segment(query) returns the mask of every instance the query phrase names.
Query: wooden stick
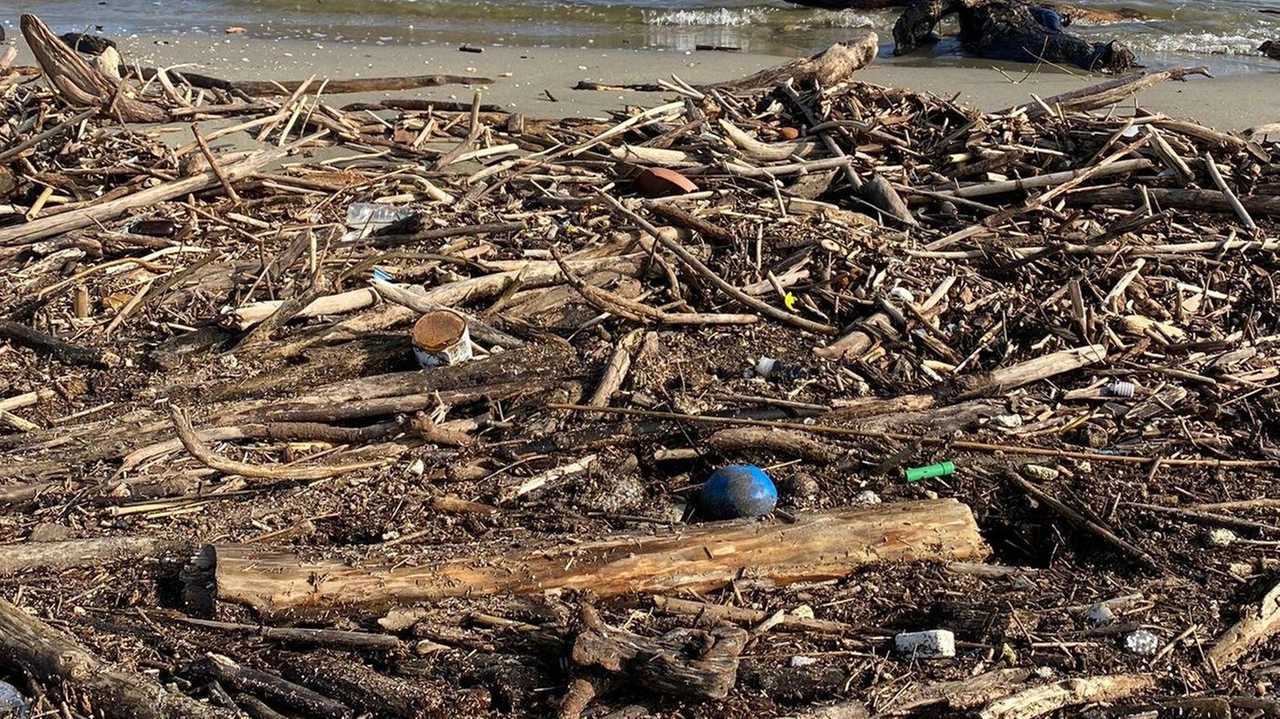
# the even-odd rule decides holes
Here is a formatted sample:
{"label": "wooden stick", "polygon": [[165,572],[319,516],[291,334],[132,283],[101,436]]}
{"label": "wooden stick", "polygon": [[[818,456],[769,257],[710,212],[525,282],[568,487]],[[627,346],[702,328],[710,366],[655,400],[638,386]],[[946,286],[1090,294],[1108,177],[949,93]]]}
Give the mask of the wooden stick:
{"label": "wooden stick", "polygon": [[1214,183],[1222,193],[1228,203],[1244,225],[1252,232],[1256,232],[1258,228],[1247,210],[1227,184],[1221,174],[1210,153],[1206,152],[1203,157],[1210,176]]}
{"label": "wooden stick", "polygon": [[1223,670],[1236,662],[1256,646],[1274,636],[1280,629],[1280,583],[1269,590],[1258,605],[1245,610],[1240,620],[1226,631],[1205,654],[1205,658],[1217,670]]}
{"label": "wooden stick", "polygon": [[631,354],[639,344],[644,335],[644,330],[634,330],[619,341],[601,379],[588,403],[591,406],[601,407],[608,406],[612,397],[624,382],[631,365]]}
{"label": "wooden stick", "polygon": [[979,559],[988,553],[969,508],[952,500],[929,500],[799,515],[794,523],[750,522],[712,523],[649,534],[621,534],[595,541],[513,552],[497,546],[458,547],[455,559],[410,556],[379,558],[368,553],[355,565],[339,559],[306,559],[293,553],[240,545],[208,545],[197,558],[188,591],[194,598],[211,591],[215,599],[247,605],[266,618],[295,619],[339,613],[371,614],[395,605],[437,601],[450,597],[540,593],[555,589],[591,589],[600,597],[681,590],[710,591],[733,581],[744,568],[779,585],[843,577],[858,567],[876,562]]}
{"label": "wooden stick", "polygon": [[1133,75],[1049,97],[1038,103],[1029,103],[1008,109],[1003,113],[1024,113],[1032,119],[1048,114],[1046,108],[1057,108],[1063,112],[1082,112],[1121,102],[1139,92],[1167,80],[1183,81],[1188,76],[1197,74],[1209,77],[1207,66],[1190,68],[1176,68],[1158,72]]}
{"label": "wooden stick", "polygon": [[219,162],[201,133],[197,123],[192,123],[191,128],[194,138],[215,176],[218,180],[227,196],[234,203],[239,204],[241,201],[230,180],[221,167]]}
{"label": "wooden stick", "polygon": [[310,467],[270,467],[231,460],[216,454],[206,447],[196,435],[186,412],[176,406],[171,406],[171,417],[179,438],[183,445],[192,456],[206,466],[221,472],[252,478],[262,478],[278,480],[308,481],[330,478],[351,472],[383,466],[385,461],[365,462],[345,465]]}
{"label": "wooden stick", "polygon": [[[775,616],[767,611],[727,605],[713,604],[658,595],[653,597],[654,605],[658,610],[672,614],[696,617],[701,621],[723,622],[723,621],[757,625]],[[858,629],[853,625],[838,621],[814,619],[783,614],[776,626],[782,629],[799,632],[815,632],[847,636],[851,635]]]}
{"label": "wooden stick", "polygon": [[39,353],[51,355],[60,362],[76,365],[85,365],[102,369],[109,369],[119,364],[121,358],[113,352],[71,344],[48,334],[10,320],[0,319],[0,339],[6,339],[17,345],[25,346]]}
{"label": "wooden stick", "polygon": [[992,702],[978,712],[979,719],[1032,719],[1065,707],[1081,704],[1115,701],[1155,687],[1155,677],[1148,675],[1124,674],[1111,676],[1099,676],[1067,679],[1027,689]]}
{"label": "wooden stick", "polygon": [[120,670],[106,663],[62,633],[5,600],[0,600],[0,659],[10,666],[19,666],[39,682],[63,686],[74,691],[83,691],[93,705],[93,714],[101,713],[114,719],[231,719],[231,712],[207,706],[179,693],[168,690],[150,676]]}
{"label": "wooden stick", "polygon": [[1109,529],[1093,521],[1055,497],[1010,470],[1006,470],[1005,475],[1032,497],[1046,505],[1055,512],[1079,527],[1087,530],[1147,567],[1159,569],[1159,565],[1150,554],[1120,537]]}
{"label": "wooden stick", "polygon": [[[1226,213],[1235,211],[1230,201],[1223,192],[1211,190],[1147,188],[1146,192],[1152,202],[1158,203],[1161,207]],[[1146,199],[1140,190],[1116,187],[1084,189],[1071,194],[1064,198],[1068,204],[1079,205],[1120,207],[1141,205]],[[1250,214],[1280,217],[1280,196],[1254,195],[1236,198]],[[1136,247],[1135,250],[1151,250]]]}
{"label": "wooden stick", "polygon": [[237,690],[252,694],[298,711],[305,716],[325,717],[335,719],[348,719],[354,715],[353,711],[343,703],[265,671],[243,665],[223,655],[210,653],[199,667],[223,684]]}
{"label": "wooden stick", "polygon": [[173,613],[162,612],[154,615],[178,623],[212,630],[253,634],[265,640],[296,645],[354,650],[396,651],[402,647],[402,641],[394,635],[330,629],[304,628],[281,628],[199,619]]}
{"label": "wooden stick", "polygon": [[1093,167],[1070,170],[1023,178],[965,186],[958,189],[938,191],[938,195],[946,197],[969,198],[1061,185],[1080,179],[1120,174],[1151,167],[1153,162],[1145,157],[1127,160],[1115,161],[1103,168]]}

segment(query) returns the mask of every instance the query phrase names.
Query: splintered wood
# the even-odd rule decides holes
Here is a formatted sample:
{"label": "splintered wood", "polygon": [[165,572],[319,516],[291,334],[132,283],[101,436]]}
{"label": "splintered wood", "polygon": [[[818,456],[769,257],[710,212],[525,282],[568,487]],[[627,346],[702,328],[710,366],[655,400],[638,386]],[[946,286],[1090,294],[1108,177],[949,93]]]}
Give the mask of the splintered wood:
{"label": "splintered wood", "polygon": [[[0,576],[0,655],[35,716],[480,716],[841,717],[974,714],[983,717],[1280,715],[1268,692],[1276,661],[1278,502],[1280,149],[1263,125],[1246,137],[1136,109],[1090,113],[1163,81],[1207,82],[1195,68],[1155,71],[985,114],[939,98],[857,80],[878,47],[873,35],[747,78],[695,87],[672,77],[605,118],[534,120],[483,104],[403,98],[338,107],[341,92],[484,82],[445,74],[368,80],[265,78],[244,82],[75,54],[33,15],[21,22],[38,69],[0,49]],[[764,518],[706,523],[699,508],[701,482],[728,463],[761,466],[778,488],[777,510]],[[421,314],[444,309],[466,322],[467,361],[422,368],[409,334]],[[894,649],[897,633],[950,630],[957,656],[935,659]]]}

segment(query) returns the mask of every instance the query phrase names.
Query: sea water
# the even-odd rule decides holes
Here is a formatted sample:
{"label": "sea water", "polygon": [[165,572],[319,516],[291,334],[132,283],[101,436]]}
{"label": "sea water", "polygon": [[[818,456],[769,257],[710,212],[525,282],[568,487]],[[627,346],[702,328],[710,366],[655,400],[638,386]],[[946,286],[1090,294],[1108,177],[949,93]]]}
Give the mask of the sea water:
{"label": "sea water", "polygon": [[[876,30],[887,47],[898,10],[838,11],[800,7],[780,0],[420,0],[8,0],[0,20],[13,35],[21,12],[36,12],[58,32],[101,30],[106,34],[193,32],[220,35],[235,26],[251,36],[301,38],[324,42],[360,42],[390,44],[456,44],[538,47],[650,48],[683,51],[714,49],[786,55],[814,53],[863,29]],[[1256,71],[1272,73],[1280,68],[1280,62],[1259,57],[1258,44],[1268,39],[1280,42],[1280,0],[1211,0],[1207,2],[1156,2],[1152,0],[1085,2],[1075,4],[1096,9],[1134,8],[1150,16],[1147,20],[1070,29],[1094,41],[1121,39],[1147,64],[1158,67],[1205,60],[1220,72]],[[946,42],[926,57],[928,62],[948,62],[957,48]]]}

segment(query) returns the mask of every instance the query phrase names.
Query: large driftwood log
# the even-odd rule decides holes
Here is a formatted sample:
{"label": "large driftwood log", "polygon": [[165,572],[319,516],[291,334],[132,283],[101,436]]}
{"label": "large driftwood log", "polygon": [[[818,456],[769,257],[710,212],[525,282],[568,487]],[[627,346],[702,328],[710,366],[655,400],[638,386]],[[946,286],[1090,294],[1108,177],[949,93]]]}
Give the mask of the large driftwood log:
{"label": "large driftwood log", "polygon": [[187,586],[188,601],[195,609],[210,609],[214,599],[246,605],[272,620],[312,619],[329,614],[372,614],[396,605],[435,601],[449,597],[536,593],[559,589],[590,589],[601,597],[682,590],[710,591],[744,576],[770,580],[779,585],[844,577],[858,567],[876,562],[977,559],[988,552],[969,507],[952,500],[933,500],[837,510],[799,516],[794,523],[756,522],[715,523],[653,534],[623,534],[583,544],[516,551],[494,545],[458,547],[453,559],[441,559],[439,548],[429,556],[367,556],[359,563],[331,558],[314,559],[287,551],[236,545],[209,545],[194,559]]}
{"label": "large driftwood log", "polygon": [[0,664],[20,666],[40,682],[84,692],[94,707],[93,715],[126,719],[197,719],[230,718],[232,713],[205,705],[179,693],[166,689],[150,676],[122,671],[110,666],[60,632],[7,601],[0,600]]}
{"label": "large driftwood log", "polygon": [[55,93],[71,105],[78,107],[97,107],[116,112],[124,122],[164,122],[169,115],[157,106],[130,97],[121,82],[109,77],[90,65],[73,50],[55,36],[39,18],[31,14],[22,14],[21,29],[31,50]]}

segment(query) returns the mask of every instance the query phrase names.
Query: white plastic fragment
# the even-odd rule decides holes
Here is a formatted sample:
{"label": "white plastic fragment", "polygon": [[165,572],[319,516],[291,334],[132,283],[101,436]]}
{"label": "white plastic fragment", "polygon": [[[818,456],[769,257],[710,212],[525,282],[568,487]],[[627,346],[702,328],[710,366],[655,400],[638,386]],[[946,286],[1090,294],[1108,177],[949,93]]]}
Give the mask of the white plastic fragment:
{"label": "white plastic fragment", "polygon": [[1136,388],[1134,384],[1130,382],[1118,381],[1107,385],[1106,390],[1109,395],[1117,397],[1130,398],[1135,395]]}
{"label": "white plastic fragment", "polygon": [[955,656],[955,640],[954,633],[949,630],[927,630],[927,631],[900,633],[895,636],[895,648],[898,653],[905,656],[924,659],[935,658],[949,658]]}
{"label": "white plastic fragment", "polygon": [[1124,649],[1131,653],[1143,656],[1150,656],[1155,654],[1159,649],[1161,640],[1152,633],[1144,629],[1138,629],[1126,635],[1123,640]]}
{"label": "white plastic fragment", "polygon": [[818,662],[816,658],[806,656],[797,655],[791,657],[789,661],[790,666],[794,668],[798,668],[812,665]]}
{"label": "white plastic fragment", "polygon": [[1059,471],[1053,468],[1035,464],[1025,464],[1022,468],[1024,474],[1029,478],[1044,481],[1049,481],[1055,479],[1060,475]]}
{"label": "white plastic fragment", "polygon": [[882,503],[882,500],[877,493],[871,490],[863,490],[853,497],[852,504],[863,506],[877,505]]}
{"label": "white plastic fragment", "polygon": [[1104,603],[1098,603],[1091,606],[1086,612],[1084,616],[1086,621],[1091,625],[1095,627],[1104,627],[1110,625],[1115,619],[1115,614],[1108,604]]}

